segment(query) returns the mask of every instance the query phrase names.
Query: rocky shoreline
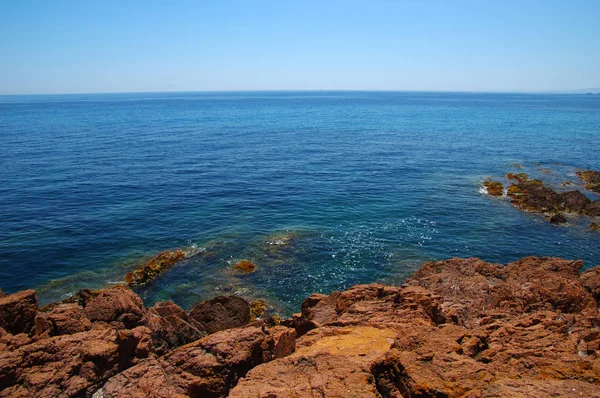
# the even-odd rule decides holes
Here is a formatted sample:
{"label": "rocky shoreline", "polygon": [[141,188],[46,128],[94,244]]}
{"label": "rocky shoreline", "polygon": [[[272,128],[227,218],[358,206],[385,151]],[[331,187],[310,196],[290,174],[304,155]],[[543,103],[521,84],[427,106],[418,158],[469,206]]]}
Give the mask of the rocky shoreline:
{"label": "rocky shoreline", "polygon": [[600,397],[600,266],[581,273],[582,261],[529,257],[505,266],[471,258],[427,263],[401,286],[375,284],[355,286],[346,291],[311,295],[302,304],[301,312],[281,322],[275,316],[259,320],[245,300],[234,296],[222,296],[197,304],[188,313],[169,300],[147,308],[126,284],[98,291],[83,290],[70,299],[39,309],[33,289],[0,297],[0,397],[292,397],[438,397],[575,396]]}
{"label": "rocky shoreline", "polygon": [[[571,190],[559,192],[539,179],[530,179],[526,173],[508,173],[505,178],[510,181],[505,191],[504,185],[500,181],[488,180],[482,182],[486,192],[489,196],[501,197],[505,196],[509,198],[511,204],[523,211],[541,214],[552,224],[564,224],[568,221],[564,214],[569,214],[589,217],[591,221],[588,228],[595,231],[600,231],[600,199],[592,200],[579,190]],[[577,176],[584,185],[585,189],[596,194],[600,193],[600,172],[592,170],[576,171]],[[567,181],[564,186],[572,186],[573,182]]]}

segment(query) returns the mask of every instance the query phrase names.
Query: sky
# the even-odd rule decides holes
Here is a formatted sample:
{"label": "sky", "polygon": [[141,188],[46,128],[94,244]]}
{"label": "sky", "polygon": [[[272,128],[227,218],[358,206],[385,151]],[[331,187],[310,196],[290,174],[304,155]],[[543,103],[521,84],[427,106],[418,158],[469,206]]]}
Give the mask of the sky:
{"label": "sky", "polygon": [[0,0],[0,94],[255,90],[410,90],[439,91],[509,91],[518,92],[568,90],[600,87],[600,0],[455,0],[285,1],[213,0],[197,1],[122,1]]}

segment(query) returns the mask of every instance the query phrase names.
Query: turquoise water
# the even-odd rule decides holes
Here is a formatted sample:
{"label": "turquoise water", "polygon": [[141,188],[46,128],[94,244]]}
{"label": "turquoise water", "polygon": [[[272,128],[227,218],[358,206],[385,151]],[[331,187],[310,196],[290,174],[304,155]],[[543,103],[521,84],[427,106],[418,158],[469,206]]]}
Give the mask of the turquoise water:
{"label": "turquoise water", "polygon": [[[41,302],[56,300],[85,287],[100,287],[120,281],[128,270],[162,250],[183,247],[190,255],[146,288],[137,290],[148,304],[169,298],[184,306],[219,293],[237,293],[249,298],[265,298],[281,313],[296,311],[302,299],[312,292],[346,288],[353,284],[380,281],[399,283],[423,262],[457,256],[477,256],[486,260],[505,263],[527,255],[545,255],[584,260],[587,267],[600,264],[600,234],[587,230],[588,220],[572,218],[570,227],[553,227],[540,216],[522,213],[503,200],[491,198],[481,192],[481,183],[488,177],[500,178],[508,172],[523,171],[556,184],[569,180],[578,183],[574,173],[577,168],[600,169],[600,96],[570,95],[382,92],[237,92],[225,93],[108,94],[45,96],[0,96],[0,288],[7,292],[36,287]],[[232,272],[232,264],[242,258],[256,262],[257,272],[245,276]]]}

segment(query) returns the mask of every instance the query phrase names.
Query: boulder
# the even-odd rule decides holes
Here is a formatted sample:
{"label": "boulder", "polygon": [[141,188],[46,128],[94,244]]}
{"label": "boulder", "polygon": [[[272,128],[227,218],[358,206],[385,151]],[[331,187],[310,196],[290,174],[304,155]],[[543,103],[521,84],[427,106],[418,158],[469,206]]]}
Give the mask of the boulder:
{"label": "boulder", "polygon": [[250,307],[248,301],[236,296],[218,296],[210,300],[205,301],[195,305],[188,313],[188,318],[190,323],[199,330],[210,334],[222,330],[242,326],[248,324],[250,320]]}
{"label": "boulder", "polygon": [[585,213],[590,216],[599,217],[600,217],[600,199],[594,201],[587,205],[585,209]]}
{"label": "boulder", "polygon": [[589,198],[579,191],[575,190],[571,191],[563,192],[559,194],[559,208],[564,211],[574,213],[579,213],[583,212],[587,205],[591,202]]}
{"label": "boulder", "polygon": [[35,318],[35,323],[34,334],[39,337],[44,335],[53,336],[68,334],[72,334],[85,331],[90,330],[92,323],[85,315],[82,307],[74,303],[64,303],[53,307],[50,311],[44,312],[39,312]]}
{"label": "boulder", "polygon": [[182,250],[178,249],[174,251],[165,251],[158,254],[147,263],[143,265],[138,269],[127,274],[124,281],[130,286],[141,286],[148,283],[160,275],[160,274],[180,261],[185,257],[185,253]]}
{"label": "boulder", "polygon": [[553,215],[549,218],[549,222],[552,224],[563,224],[567,223],[567,220],[565,216],[561,213],[558,213]]}
{"label": "boulder", "polygon": [[0,327],[4,329],[9,333],[16,335],[20,333],[28,333],[34,325],[34,321],[38,310],[38,304],[35,290],[25,290],[16,293],[0,297]]}
{"label": "boulder", "polygon": [[102,291],[96,296],[90,299],[86,304],[84,311],[87,318],[91,321],[118,322],[123,324],[126,328],[132,328],[141,324],[142,318],[146,311],[141,298],[134,293],[131,289],[123,285],[116,285]]}

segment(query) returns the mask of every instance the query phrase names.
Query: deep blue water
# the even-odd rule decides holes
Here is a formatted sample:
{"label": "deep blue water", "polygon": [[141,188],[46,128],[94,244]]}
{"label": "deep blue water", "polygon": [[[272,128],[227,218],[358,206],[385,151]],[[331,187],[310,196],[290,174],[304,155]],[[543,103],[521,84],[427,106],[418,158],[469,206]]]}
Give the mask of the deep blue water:
{"label": "deep blue water", "polygon": [[[586,267],[600,264],[600,234],[587,230],[589,220],[572,218],[570,227],[551,226],[542,216],[522,213],[504,200],[491,198],[481,192],[481,182],[488,177],[502,178],[507,172],[524,171],[559,186],[567,180],[579,183],[574,173],[577,168],[600,169],[600,96],[572,95],[380,92],[239,92],[221,93],[110,94],[43,96],[0,96],[0,287],[6,292],[35,287],[42,303],[58,299],[85,287],[102,287],[122,280],[128,270],[162,250],[182,247],[192,254],[146,288],[138,290],[148,304],[169,298],[184,306],[219,293],[233,292],[251,298],[265,298],[281,313],[296,311],[301,300],[313,291],[327,292],[363,282],[382,281],[399,283],[423,262],[457,256],[477,256],[489,261],[506,263],[528,255],[546,255],[585,260]],[[257,272],[244,276],[231,271],[232,263],[241,258],[255,261]],[[290,245],[275,244],[291,233]]]}

